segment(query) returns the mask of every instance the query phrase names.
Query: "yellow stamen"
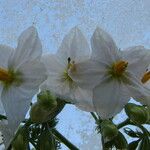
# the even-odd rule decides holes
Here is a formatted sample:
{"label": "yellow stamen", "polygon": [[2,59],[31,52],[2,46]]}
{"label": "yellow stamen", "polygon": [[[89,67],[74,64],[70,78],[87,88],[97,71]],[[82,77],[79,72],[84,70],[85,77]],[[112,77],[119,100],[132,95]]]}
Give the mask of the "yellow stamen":
{"label": "yellow stamen", "polygon": [[72,60],[68,61],[68,64],[67,69],[71,71],[72,72],[76,72],[76,66],[75,61],[71,61],[73,62],[70,61]]}
{"label": "yellow stamen", "polygon": [[64,71],[63,78],[61,78],[65,81],[67,81],[71,83],[72,81],[73,83],[73,81],[70,76],[69,76],[67,71]]}
{"label": "yellow stamen", "polygon": [[76,70],[76,65],[74,60],[73,62],[69,56],[68,59],[68,63],[67,67],[64,71],[62,76],[62,80],[70,84],[71,86],[73,82],[73,80],[72,79],[69,75],[68,71],[75,72]]}
{"label": "yellow stamen", "polygon": [[113,64],[113,73],[114,75],[121,76],[125,71],[128,65],[128,62],[124,61],[120,60],[122,61],[119,61]]}
{"label": "yellow stamen", "polygon": [[142,83],[144,84],[150,80],[150,71],[146,72],[143,76],[141,80]]}
{"label": "yellow stamen", "polygon": [[11,82],[13,79],[10,73],[6,70],[2,68],[0,68],[0,81],[7,82]]}

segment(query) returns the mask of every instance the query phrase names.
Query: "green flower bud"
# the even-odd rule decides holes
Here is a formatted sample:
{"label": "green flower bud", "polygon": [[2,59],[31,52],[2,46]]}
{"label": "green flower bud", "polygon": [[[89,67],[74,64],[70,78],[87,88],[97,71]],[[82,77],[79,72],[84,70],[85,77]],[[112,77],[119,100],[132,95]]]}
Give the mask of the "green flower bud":
{"label": "green flower bud", "polygon": [[103,120],[101,124],[101,131],[103,138],[104,136],[104,141],[107,142],[111,140],[118,135],[118,130],[115,124],[114,124],[109,120]]}
{"label": "green flower bud", "polygon": [[38,102],[41,106],[42,107],[47,110],[51,110],[55,108],[57,105],[57,103],[55,95],[53,95],[50,91],[46,90],[47,91],[42,91],[38,94],[37,99],[38,97]]}
{"label": "green flower bud", "polygon": [[128,144],[126,139],[122,133],[120,131],[117,136],[116,136],[114,140],[114,144],[116,148],[116,149],[123,150],[127,150]]}
{"label": "green flower bud", "polygon": [[19,135],[18,133],[17,138],[16,136],[12,143],[13,150],[27,150],[28,144],[27,133],[28,133],[25,128],[21,127],[18,129]]}
{"label": "green flower bud", "polygon": [[127,114],[131,121],[132,120],[134,123],[139,124],[146,124],[144,123],[148,122],[149,118],[148,108],[143,107],[145,106],[140,106],[132,103],[128,103],[125,107],[126,114]]}
{"label": "green flower bud", "polygon": [[32,105],[30,112],[30,117],[32,122],[37,123],[41,123],[47,121],[48,117],[48,116],[50,112],[46,110],[42,107],[41,106],[39,103],[36,103]]}
{"label": "green flower bud", "polygon": [[57,149],[56,146],[57,148],[55,140],[52,134],[48,131],[43,131],[42,134],[41,134],[37,145],[38,149],[43,150],[56,150]]}

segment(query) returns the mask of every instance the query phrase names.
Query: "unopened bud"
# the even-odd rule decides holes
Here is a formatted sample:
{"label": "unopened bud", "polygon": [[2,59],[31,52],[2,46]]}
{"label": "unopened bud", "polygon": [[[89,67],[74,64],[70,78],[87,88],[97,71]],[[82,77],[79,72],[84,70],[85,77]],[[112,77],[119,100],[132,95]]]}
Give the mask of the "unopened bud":
{"label": "unopened bud", "polygon": [[57,148],[56,149],[56,144],[55,140],[53,136],[50,132],[46,131],[42,132],[42,134],[40,136],[37,146],[40,150],[56,150]]}
{"label": "unopened bud", "polygon": [[115,137],[114,142],[114,146],[115,144],[116,149],[121,150],[127,150],[128,144],[126,139],[122,133],[120,132],[117,133],[119,134]]}
{"label": "unopened bud", "polygon": [[103,120],[101,124],[101,128],[102,136],[104,137],[104,141],[107,142],[111,140],[118,135],[118,130],[115,124],[114,124],[109,120]]}
{"label": "unopened bud", "polygon": [[50,91],[46,90],[45,91],[41,91],[38,95],[38,97],[37,95],[39,105],[45,109],[46,110],[50,110],[54,109],[57,105],[57,103],[55,95],[53,95]]}
{"label": "unopened bud", "polygon": [[26,133],[27,134],[26,130],[25,129],[21,127],[18,131],[19,133],[12,143],[13,150],[27,150],[28,142],[27,137]]}
{"label": "unopened bud", "polygon": [[125,107],[126,114],[127,114],[131,121],[132,120],[134,123],[139,124],[144,124],[149,120],[149,116],[148,109],[143,106],[140,106],[132,103],[128,103]]}
{"label": "unopened bud", "polygon": [[50,112],[46,110],[42,107],[40,107],[42,106],[38,104],[40,103],[36,103],[32,105],[30,112],[30,117],[32,122],[37,123],[41,123],[47,121],[49,113]]}

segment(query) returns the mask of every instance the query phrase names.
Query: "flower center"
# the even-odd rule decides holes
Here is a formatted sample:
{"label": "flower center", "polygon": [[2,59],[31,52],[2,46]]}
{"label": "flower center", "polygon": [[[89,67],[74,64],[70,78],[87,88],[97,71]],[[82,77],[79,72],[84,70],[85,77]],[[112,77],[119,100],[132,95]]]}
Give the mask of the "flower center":
{"label": "flower center", "polygon": [[67,71],[70,70],[71,72],[75,72],[76,70],[76,68],[75,61],[71,61],[71,58],[69,56],[68,61]]}
{"label": "flower center", "polygon": [[7,83],[11,83],[13,81],[13,77],[11,73],[8,71],[2,68],[0,68],[0,81]]}
{"label": "flower center", "polygon": [[70,83],[74,82],[73,81],[71,77],[69,76],[67,71],[65,70],[63,74],[63,79],[64,81],[68,81]]}
{"label": "flower center", "polygon": [[144,84],[150,80],[150,71],[146,72],[143,76],[141,80],[142,83]]}
{"label": "flower center", "polygon": [[76,71],[76,67],[75,62],[74,60],[73,62],[69,56],[68,61],[67,67],[63,73],[63,78],[62,76],[63,81],[66,81],[70,84],[74,83],[73,82],[72,78],[69,76],[68,71],[75,72]]}
{"label": "flower center", "polygon": [[5,88],[7,88],[12,84],[16,85],[14,86],[19,86],[23,81],[23,74],[21,72],[17,71],[16,72],[12,69],[8,69],[8,70],[5,69],[0,67],[0,82],[2,82],[3,83]]}
{"label": "flower center", "polygon": [[111,74],[115,77],[121,77],[126,70],[127,66],[128,66],[128,62],[121,60],[113,64],[111,70]]}

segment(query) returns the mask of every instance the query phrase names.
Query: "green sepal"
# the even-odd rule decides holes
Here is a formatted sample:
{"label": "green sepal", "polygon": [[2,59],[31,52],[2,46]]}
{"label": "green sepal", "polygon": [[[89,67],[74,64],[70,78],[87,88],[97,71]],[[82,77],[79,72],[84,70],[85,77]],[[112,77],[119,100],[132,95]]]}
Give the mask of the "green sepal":
{"label": "green sepal", "polygon": [[144,135],[142,133],[138,131],[134,131],[131,129],[127,127],[125,127],[124,130],[124,132],[128,135],[133,138],[140,138]]}
{"label": "green sepal", "polygon": [[126,139],[123,134],[119,131],[117,136],[115,137],[114,141],[114,145],[116,148],[117,149],[121,149],[126,150],[128,146],[127,140]]}
{"label": "green sepal", "polygon": [[116,137],[115,136],[112,140],[105,143],[105,148],[107,149],[111,149],[115,147],[116,149],[127,150],[128,145],[127,141],[122,133],[119,131]]}
{"label": "green sepal", "polygon": [[103,120],[101,123],[101,131],[103,138],[104,136],[104,141],[105,143],[112,140],[112,139],[118,135],[118,130],[116,125],[114,124],[109,120]]}
{"label": "green sepal", "polygon": [[50,91],[46,90],[45,91],[41,91],[37,96],[37,101],[41,107],[45,108],[44,109],[49,111],[53,109],[57,106],[57,100],[55,99],[57,99],[54,94],[53,95]]}
{"label": "green sepal", "polygon": [[42,107],[40,107],[42,106],[38,104],[40,103],[36,103],[32,105],[30,112],[30,117],[32,122],[37,123],[42,123],[48,120],[48,116],[50,112],[46,110]]}

